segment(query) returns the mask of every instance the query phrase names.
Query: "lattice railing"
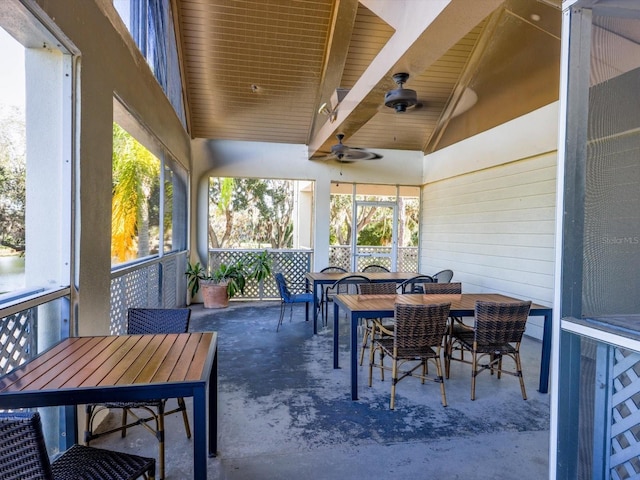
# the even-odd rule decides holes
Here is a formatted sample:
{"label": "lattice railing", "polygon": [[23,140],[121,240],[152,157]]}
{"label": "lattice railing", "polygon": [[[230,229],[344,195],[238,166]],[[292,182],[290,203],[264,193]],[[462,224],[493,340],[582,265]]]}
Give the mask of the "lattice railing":
{"label": "lattice railing", "polygon": [[404,272],[418,272],[419,260],[419,251],[417,247],[403,247],[398,249],[397,271]]}
{"label": "lattice railing", "polygon": [[37,353],[36,342],[37,308],[32,308],[0,319],[0,374],[5,374],[28,360]]}
{"label": "lattice railing", "polygon": [[[305,282],[305,274],[310,271],[312,260],[312,250],[267,250],[273,262],[272,267],[273,272],[282,272],[290,283]],[[210,249],[209,254],[209,270],[213,272],[221,263],[230,264],[240,261],[247,261],[254,255],[265,250],[240,250]],[[235,295],[237,299],[280,299],[275,279],[271,276],[263,282],[248,281],[246,286],[244,295]]]}
{"label": "lattice railing", "polygon": [[186,252],[181,252],[138,264],[129,266],[112,273],[111,285],[110,334],[124,334],[126,330],[126,313],[129,308],[141,307],[156,308],[172,308],[184,306],[186,302],[186,281],[184,273],[186,269]]}
{"label": "lattice railing", "polygon": [[611,422],[609,471],[611,480],[639,478],[640,472],[640,354],[626,349],[614,348],[612,373],[613,383]]}
{"label": "lattice railing", "polygon": [[[391,269],[391,262],[390,258],[380,257],[375,256],[379,254],[391,254],[391,248],[387,247],[365,246],[367,247],[358,246],[359,252],[373,255],[370,257],[359,257],[357,270],[361,271],[366,266],[373,263],[381,265]],[[402,247],[398,249],[397,271],[406,272],[418,272],[418,247]],[[329,265],[342,267],[347,270],[351,270],[351,247],[342,245],[340,246],[330,246],[329,255]]]}
{"label": "lattice railing", "polygon": [[348,271],[352,270],[351,269],[351,250],[349,246],[329,246],[329,266],[335,266],[340,267]]}

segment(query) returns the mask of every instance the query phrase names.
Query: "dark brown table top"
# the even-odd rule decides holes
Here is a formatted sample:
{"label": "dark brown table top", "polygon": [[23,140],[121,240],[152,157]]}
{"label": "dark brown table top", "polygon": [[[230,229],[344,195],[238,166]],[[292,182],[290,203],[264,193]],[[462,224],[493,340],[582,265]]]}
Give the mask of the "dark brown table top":
{"label": "dark brown table top", "polygon": [[121,386],[144,385],[201,380],[205,374],[204,369],[211,343],[215,342],[216,334],[212,332],[207,333],[74,337],[65,339],[25,364],[17,368],[0,378],[0,396],[11,392],[42,391],[68,389],[80,389]]}

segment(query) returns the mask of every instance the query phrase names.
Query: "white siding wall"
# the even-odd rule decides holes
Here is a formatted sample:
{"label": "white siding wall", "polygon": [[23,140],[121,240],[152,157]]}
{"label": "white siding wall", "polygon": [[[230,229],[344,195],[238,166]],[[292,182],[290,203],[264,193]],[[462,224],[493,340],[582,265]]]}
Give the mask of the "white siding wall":
{"label": "white siding wall", "polygon": [[[555,151],[547,151],[524,158],[507,161],[503,157],[500,164],[430,182],[423,187],[423,207],[421,237],[421,270],[427,274],[446,268],[454,270],[454,281],[462,282],[464,292],[495,292],[545,305],[552,305],[554,280],[554,255],[556,168],[557,156]],[[526,334],[538,338],[542,338],[542,317],[530,317]],[[491,139],[503,127],[499,127],[487,137],[472,139],[478,145],[493,145]],[[475,150],[477,158],[483,156],[482,147]]]}

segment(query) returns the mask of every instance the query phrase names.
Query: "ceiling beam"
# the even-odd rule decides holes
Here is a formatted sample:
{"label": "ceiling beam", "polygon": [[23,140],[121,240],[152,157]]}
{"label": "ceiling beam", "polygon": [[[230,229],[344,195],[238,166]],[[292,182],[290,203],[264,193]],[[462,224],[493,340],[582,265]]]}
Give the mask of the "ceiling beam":
{"label": "ceiling beam", "polygon": [[[331,96],[340,85],[347,57],[352,34],[358,9],[358,0],[336,0],[331,27],[328,37],[327,46],[317,102],[318,107],[324,103],[329,104]],[[308,138],[313,138],[319,127],[326,118],[316,110]]]}
{"label": "ceiling beam", "polygon": [[505,10],[503,5],[495,10],[488,19],[484,27],[480,38],[467,62],[465,69],[451,95],[450,99],[442,113],[434,130],[423,147],[424,154],[432,153],[436,148],[446,128],[453,117],[457,106],[470,82],[479,67],[484,54],[498,27],[499,22]]}
{"label": "ceiling beam", "polygon": [[326,121],[309,142],[309,157],[320,151],[329,151],[336,133],[345,133],[345,141],[370,120],[377,112],[387,90],[397,87],[392,78],[393,73],[404,72],[417,76],[442,56],[460,39],[501,4],[503,0],[479,0],[472,2],[465,0],[406,0],[401,9],[391,7],[395,4],[391,2],[384,3],[374,0],[363,0],[364,5],[370,5],[371,9],[396,28],[396,32],[375,58],[341,103],[334,123]]}

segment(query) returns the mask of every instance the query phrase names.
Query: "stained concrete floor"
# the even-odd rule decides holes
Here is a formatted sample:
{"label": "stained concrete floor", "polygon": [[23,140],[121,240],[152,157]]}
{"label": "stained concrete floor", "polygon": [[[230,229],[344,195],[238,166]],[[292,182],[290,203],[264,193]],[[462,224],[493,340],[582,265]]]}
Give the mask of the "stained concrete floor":
{"label": "stained concrete floor", "polygon": [[[389,411],[390,381],[381,382],[375,375],[373,386],[368,388],[368,366],[361,367],[359,374],[359,401],[350,400],[348,336],[347,322],[341,322],[340,369],[332,369],[332,333],[330,327],[313,336],[311,323],[305,323],[303,306],[295,306],[292,323],[286,316],[284,326],[276,333],[279,302],[232,302],[228,309],[208,310],[197,304],[192,306],[191,331],[213,330],[219,332],[219,425],[218,456],[208,460],[208,478],[215,480],[363,479],[367,478],[462,479],[486,480],[497,479],[540,480],[548,477],[549,395],[537,392],[541,343],[526,337],[521,348],[528,401],[522,400],[516,377],[506,376],[499,380],[485,372],[477,379],[477,400],[470,401],[470,366],[453,361],[451,376],[446,385],[448,408],[441,405],[438,385],[408,378],[398,384],[395,411]],[[192,443],[185,436],[180,415],[167,417],[167,480],[192,479]],[[93,441],[92,445],[151,456],[157,454],[157,443],[142,427],[131,429],[125,440],[116,434]],[[113,414],[106,421],[118,421]]]}

